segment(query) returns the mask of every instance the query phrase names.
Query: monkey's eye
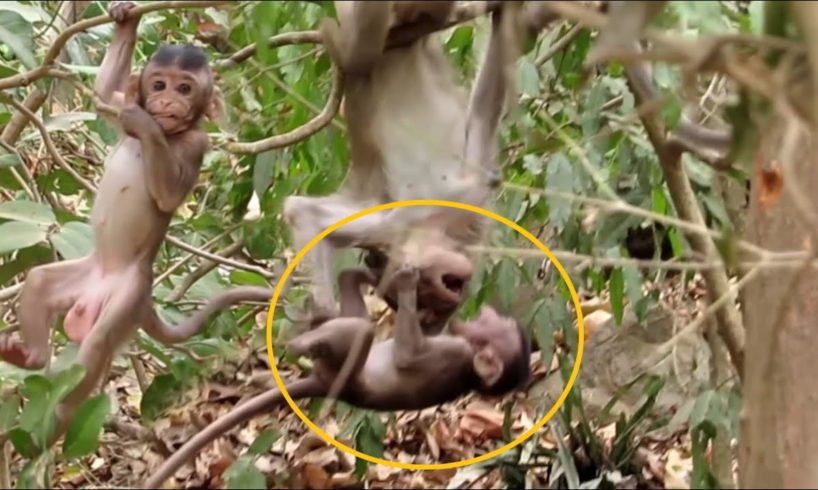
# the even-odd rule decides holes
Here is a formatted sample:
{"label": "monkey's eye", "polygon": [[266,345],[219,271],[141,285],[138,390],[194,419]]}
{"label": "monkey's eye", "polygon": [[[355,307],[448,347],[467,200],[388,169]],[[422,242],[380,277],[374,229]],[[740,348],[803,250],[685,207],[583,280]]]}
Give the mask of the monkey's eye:
{"label": "monkey's eye", "polygon": [[183,83],[178,86],[177,89],[178,92],[184,95],[188,94],[191,90],[191,86],[187,83]]}
{"label": "monkey's eye", "polygon": [[165,89],[166,85],[164,81],[158,80],[160,81],[155,81],[153,85],[153,89],[156,91],[162,91]]}

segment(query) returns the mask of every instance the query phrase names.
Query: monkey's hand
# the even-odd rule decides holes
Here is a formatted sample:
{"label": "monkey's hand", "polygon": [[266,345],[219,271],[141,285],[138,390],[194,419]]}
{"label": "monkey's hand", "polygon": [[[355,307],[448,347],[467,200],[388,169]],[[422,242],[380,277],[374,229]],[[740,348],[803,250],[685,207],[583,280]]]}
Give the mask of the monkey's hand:
{"label": "monkey's hand", "polygon": [[120,2],[114,2],[112,6],[109,9],[109,14],[113,19],[117,25],[129,26],[134,25],[132,26],[138,25],[140,16],[128,17],[128,13],[136,6],[135,3],[128,1],[122,1]]}
{"label": "monkey's hand", "polygon": [[159,131],[161,134],[161,129],[156,121],[142,108],[136,104],[129,104],[120,111],[119,120],[124,132],[129,136],[140,139],[145,135],[153,131]]}
{"label": "monkey's hand", "polygon": [[420,278],[420,272],[418,268],[405,262],[394,274],[391,281],[398,292],[405,291],[411,291],[416,289]]}
{"label": "monkey's hand", "polygon": [[30,368],[32,363],[29,357],[29,353],[25,346],[20,340],[9,335],[0,336],[0,359],[21,368],[26,369]]}

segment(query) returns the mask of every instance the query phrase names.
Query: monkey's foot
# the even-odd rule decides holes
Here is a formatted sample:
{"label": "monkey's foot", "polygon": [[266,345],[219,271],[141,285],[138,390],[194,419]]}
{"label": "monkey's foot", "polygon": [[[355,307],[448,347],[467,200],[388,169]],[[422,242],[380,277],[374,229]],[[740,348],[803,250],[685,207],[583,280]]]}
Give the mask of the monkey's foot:
{"label": "monkey's foot", "polygon": [[0,358],[9,363],[23,369],[38,369],[43,367],[44,363],[38,361],[37,356],[33,356],[25,344],[21,340],[10,335],[2,335],[0,338]]}

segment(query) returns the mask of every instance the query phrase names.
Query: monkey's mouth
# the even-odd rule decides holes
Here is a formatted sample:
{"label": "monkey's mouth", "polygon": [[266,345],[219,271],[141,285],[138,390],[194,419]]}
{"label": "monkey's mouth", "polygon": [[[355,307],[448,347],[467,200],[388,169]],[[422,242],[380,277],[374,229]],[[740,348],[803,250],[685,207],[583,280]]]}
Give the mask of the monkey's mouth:
{"label": "monkey's mouth", "polygon": [[463,291],[465,287],[465,281],[463,278],[453,274],[444,274],[441,279],[441,281],[444,287],[459,298]]}

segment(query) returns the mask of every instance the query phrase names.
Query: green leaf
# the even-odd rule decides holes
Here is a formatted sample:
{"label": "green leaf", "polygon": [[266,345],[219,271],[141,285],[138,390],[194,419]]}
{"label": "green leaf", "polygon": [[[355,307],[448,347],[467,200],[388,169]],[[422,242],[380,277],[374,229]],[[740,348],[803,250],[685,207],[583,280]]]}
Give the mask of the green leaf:
{"label": "green leaf", "polygon": [[2,254],[32,246],[45,240],[47,236],[47,228],[42,226],[31,223],[13,221],[0,224],[0,254]]}
{"label": "green leaf", "polygon": [[173,376],[169,374],[156,376],[143,395],[140,406],[140,410],[144,419],[148,421],[155,420],[164,410],[168,406],[176,399],[182,387],[182,383]]}
{"label": "green leaf", "polygon": [[63,451],[63,455],[70,458],[82,457],[93,453],[96,449],[98,440],[111,409],[111,404],[109,398],[104,392],[96,396],[86,399],[78,409],[67,431]]}
{"label": "green leaf", "polygon": [[623,300],[624,294],[624,278],[622,268],[618,267],[613,269],[611,274],[609,283],[612,308],[617,325],[621,325],[624,311],[624,304]]}
{"label": "green leaf", "polygon": [[20,453],[23,457],[31,459],[37,455],[38,451],[37,447],[30,433],[21,428],[17,428],[8,432],[7,436],[12,443],[16,451]]}
{"label": "green leaf", "polygon": [[[559,152],[551,157],[547,166],[547,181],[546,188],[566,193],[571,193],[574,189],[574,168],[563,153]],[[558,228],[563,228],[571,215],[572,205],[569,200],[559,197],[548,197],[549,213],[550,223]]]}
{"label": "green leaf", "polygon": [[232,464],[225,473],[227,488],[232,489],[254,489],[267,488],[267,484],[265,476],[255,466],[252,458],[244,457],[240,457]]}
{"label": "green leaf", "polygon": [[0,44],[6,44],[15,54],[27,69],[33,69],[37,64],[36,60],[33,53],[34,49],[33,34],[32,25],[19,13],[7,10],[0,10]]}
{"label": "green leaf", "polygon": [[269,451],[274,442],[279,439],[281,435],[280,432],[274,430],[270,430],[264,432],[258,436],[248,449],[248,453],[254,455],[259,455]]}
{"label": "green leaf", "polygon": [[94,248],[93,228],[89,224],[78,221],[72,221],[63,224],[58,232],[50,236],[50,241],[59,254],[65,259],[69,260],[84,257],[90,254]]}
{"label": "green leaf", "polygon": [[21,397],[14,395],[4,399],[2,404],[0,404],[0,434],[3,434],[7,432],[16,424],[21,401]]}
{"label": "green leaf", "polygon": [[9,153],[0,155],[0,168],[10,167],[17,166],[21,165],[23,163],[21,159],[18,154],[14,153]]}
{"label": "green leaf", "polygon": [[662,117],[667,129],[671,130],[676,128],[681,118],[682,112],[682,106],[679,100],[675,97],[672,96],[667,98],[662,107],[661,112]]}
{"label": "green leaf", "polygon": [[0,2],[0,11],[10,11],[19,14],[26,22],[30,23],[46,21],[49,19],[48,13],[42,9],[33,5],[27,5],[17,1],[8,1],[4,2]]}
{"label": "green leaf", "polygon": [[55,216],[51,208],[47,205],[33,201],[21,200],[5,202],[0,203],[0,218],[13,221],[29,223],[48,226],[56,222]]}
{"label": "green leaf", "polygon": [[503,308],[507,309],[511,307],[513,299],[516,293],[518,283],[517,278],[517,266],[510,258],[502,258],[497,267],[496,283],[498,290],[498,295]]}
{"label": "green leaf", "polygon": [[254,190],[258,196],[262,196],[272,183],[275,172],[277,160],[281,153],[280,150],[272,150],[259,154],[256,159],[253,169],[253,186]]}
{"label": "green leaf", "polygon": [[50,481],[50,470],[53,464],[52,452],[45,451],[32,460],[25,464],[20,472],[17,483],[17,488],[22,489],[40,489],[51,488]]}
{"label": "green leaf", "polygon": [[642,287],[642,275],[636,267],[632,265],[627,265],[622,268],[623,277],[628,300],[631,305],[635,305],[643,298]]}

